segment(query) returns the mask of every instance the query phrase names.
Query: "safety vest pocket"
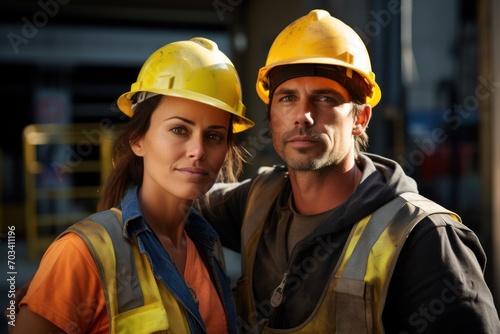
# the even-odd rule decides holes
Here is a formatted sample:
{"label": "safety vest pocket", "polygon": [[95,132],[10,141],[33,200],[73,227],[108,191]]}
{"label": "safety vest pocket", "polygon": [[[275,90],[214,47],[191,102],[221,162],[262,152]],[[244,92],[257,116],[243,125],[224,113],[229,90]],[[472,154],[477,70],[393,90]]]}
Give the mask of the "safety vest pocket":
{"label": "safety vest pocket", "polygon": [[254,299],[252,293],[251,279],[247,277],[242,277],[236,282],[236,286],[232,290],[238,316],[238,322],[239,332],[244,333],[259,333],[264,324],[259,318],[253,303]]}
{"label": "safety vest pocket", "polygon": [[160,301],[121,313],[112,318],[112,333],[127,334],[137,334],[164,333],[170,328],[166,311],[162,302]]}
{"label": "safety vest pocket", "polygon": [[369,334],[373,333],[373,286],[362,281],[344,278],[339,277],[334,295],[336,310],[336,319],[337,333],[365,333]]}

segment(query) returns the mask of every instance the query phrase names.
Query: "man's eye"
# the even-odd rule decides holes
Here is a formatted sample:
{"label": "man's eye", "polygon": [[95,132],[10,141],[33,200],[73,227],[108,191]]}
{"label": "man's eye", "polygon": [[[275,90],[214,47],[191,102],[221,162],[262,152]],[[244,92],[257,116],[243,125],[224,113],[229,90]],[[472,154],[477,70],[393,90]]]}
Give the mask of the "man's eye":
{"label": "man's eye", "polygon": [[327,103],[327,104],[336,106],[341,104],[343,103],[339,98],[331,96],[325,95],[317,98],[316,101],[322,103]]}
{"label": "man's eye", "polygon": [[279,99],[280,102],[290,102],[294,100],[294,97],[289,95],[285,96],[284,96]]}
{"label": "man's eye", "polygon": [[335,99],[329,96],[320,96],[318,99],[318,101],[325,102],[335,102]]}

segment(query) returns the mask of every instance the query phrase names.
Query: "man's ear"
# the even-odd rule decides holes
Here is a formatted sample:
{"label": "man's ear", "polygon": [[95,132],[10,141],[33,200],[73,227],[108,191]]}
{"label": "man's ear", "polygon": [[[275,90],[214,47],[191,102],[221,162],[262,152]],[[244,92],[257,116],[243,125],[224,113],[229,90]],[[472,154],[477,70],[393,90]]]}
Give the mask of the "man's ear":
{"label": "man's ear", "polygon": [[372,109],[370,105],[369,104],[365,104],[361,106],[359,106],[359,110],[354,122],[353,127],[353,135],[359,135],[365,132],[366,128],[367,128],[371,118],[372,113]]}

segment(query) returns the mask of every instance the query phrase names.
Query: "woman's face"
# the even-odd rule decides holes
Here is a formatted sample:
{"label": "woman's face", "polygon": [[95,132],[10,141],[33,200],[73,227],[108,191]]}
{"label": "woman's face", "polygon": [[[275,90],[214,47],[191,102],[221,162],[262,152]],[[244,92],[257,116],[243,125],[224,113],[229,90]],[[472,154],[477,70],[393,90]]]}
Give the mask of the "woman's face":
{"label": "woman's face", "polygon": [[194,101],[176,97],[164,96],[156,109],[152,114],[148,130],[142,138],[131,144],[132,149],[136,155],[142,157],[144,162],[144,174],[142,187],[155,192],[165,192],[179,198],[192,200],[200,197],[211,188],[225,159],[228,149],[228,135],[230,120],[230,114],[223,110]]}

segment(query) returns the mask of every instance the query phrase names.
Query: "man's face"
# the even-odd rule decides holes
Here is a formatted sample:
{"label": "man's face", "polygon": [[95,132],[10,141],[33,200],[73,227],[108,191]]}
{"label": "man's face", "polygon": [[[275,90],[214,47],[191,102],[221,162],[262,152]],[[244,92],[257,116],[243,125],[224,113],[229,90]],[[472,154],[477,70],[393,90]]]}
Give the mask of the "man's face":
{"label": "man's face", "polygon": [[353,113],[353,106],[350,95],[346,89],[337,82],[327,78],[314,76],[292,78],[278,86],[274,92],[270,108],[270,131],[272,135],[273,145],[277,153],[289,168],[299,171],[312,171],[330,167],[337,167],[344,166],[349,159],[354,157],[355,148],[353,131],[357,127]]}

